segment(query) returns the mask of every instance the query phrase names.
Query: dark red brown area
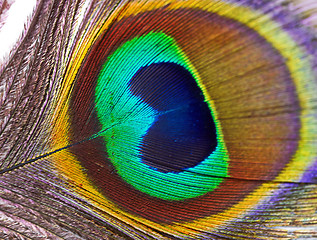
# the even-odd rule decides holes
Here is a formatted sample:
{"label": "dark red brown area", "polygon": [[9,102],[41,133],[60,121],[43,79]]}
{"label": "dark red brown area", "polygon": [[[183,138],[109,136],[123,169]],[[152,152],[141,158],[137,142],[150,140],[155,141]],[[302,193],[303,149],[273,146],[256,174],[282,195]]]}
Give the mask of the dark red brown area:
{"label": "dark red brown area", "polygon": [[169,201],[163,200],[149,196],[137,190],[122,180],[113,167],[111,163],[106,157],[105,147],[102,138],[98,138],[72,147],[71,149],[81,161],[93,183],[105,194],[105,196],[115,202],[122,209],[146,218],[156,222],[164,223],[168,223],[189,221],[200,217],[209,216],[220,212],[236,203],[249,192],[261,183],[260,182],[243,180],[229,179],[225,180],[216,190],[203,196],[183,201]]}

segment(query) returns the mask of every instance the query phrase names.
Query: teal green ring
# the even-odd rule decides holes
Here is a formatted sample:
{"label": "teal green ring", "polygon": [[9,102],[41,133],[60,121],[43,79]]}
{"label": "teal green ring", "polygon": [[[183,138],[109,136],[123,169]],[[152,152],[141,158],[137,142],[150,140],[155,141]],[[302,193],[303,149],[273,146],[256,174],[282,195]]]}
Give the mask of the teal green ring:
{"label": "teal green ring", "polygon": [[97,80],[95,91],[95,106],[98,118],[103,128],[100,134],[105,140],[108,155],[118,174],[129,184],[138,190],[151,196],[166,200],[182,200],[197,197],[216,189],[222,181],[224,177],[228,177],[228,171],[229,157],[223,137],[220,124],[216,117],[215,111],[207,100],[212,116],[215,121],[218,144],[214,152],[199,164],[178,173],[163,173],[155,170],[142,162],[140,156],[140,146],[143,137],[154,122],[157,115],[162,114],[146,104],[138,97],[131,94],[128,84],[133,75],[141,68],[154,63],[171,62],[181,65],[191,73],[199,86],[203,90],[193,66],[189,60],[173,38],[161,32],[151,32],[145,35],[136,37],[124,43],[111,54],[103,65]]}

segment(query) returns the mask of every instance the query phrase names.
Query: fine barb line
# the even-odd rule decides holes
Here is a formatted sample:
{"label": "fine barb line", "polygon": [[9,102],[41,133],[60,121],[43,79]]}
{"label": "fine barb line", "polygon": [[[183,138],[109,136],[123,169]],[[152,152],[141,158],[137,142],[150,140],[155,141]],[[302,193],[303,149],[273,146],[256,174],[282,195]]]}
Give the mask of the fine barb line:
{"label": "fine barb line", "polygon": [[[102,130],[88,138],[82,140],[66,146],[47,153],[18,164],[14,166],[1,170],[0,169],[0,174],[1,174],[12,171],[25,166],[26,165],[37,161],[45,158],[63,150],[68,149],[74,146],[87,142],[96,138],[102,134],[103,133],[120,124],[121,124],[121,122],[117,122],[119,123],[114,124],[108,128]],[[214,178],[228,179],[252,182],[268,183],[285,184],[290,183],[288,184],[294,183],[292,184],[307,185],[317,185],[317,183],[312,182],[282,181],[271,180],[253,179],[248,179],[233,177],[226,176],[208,175],[185,170],[185,171],[195,173],[193,174],[201,175]],[[151,115],[148,117],[156,116],[160,116],[170,112],[176,111],[183,108],[179,108],[177,109],[171,109],[171,110],[156,114]],[[133,119],[131,120],[135,120],[137,119]]]}

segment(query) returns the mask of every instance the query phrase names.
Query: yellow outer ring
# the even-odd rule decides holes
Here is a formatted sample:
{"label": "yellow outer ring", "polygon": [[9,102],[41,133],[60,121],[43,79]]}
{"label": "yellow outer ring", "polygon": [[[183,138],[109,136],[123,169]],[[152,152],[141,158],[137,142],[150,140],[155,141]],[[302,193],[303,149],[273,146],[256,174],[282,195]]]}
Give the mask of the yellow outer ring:
{"label": "yellow outer ring", "polygon": [[[309,140],[317,137],[317,119],[313,115],[313,104],[310,100],[309,89],[317,89],[309,55],[281,28],[279,24],[269,17],[249,8],[215,0],[181,0],[177,1],[169,0],[154,1],[137,1],[128,3],[115,10],[105,22],[98,22],[92,30],[81,38],[76,47],[63,84],[63,96],[57,101],[56,123],[53,134],[53,145],[56,149],[69,145],[69,129],[64,127],[69,125],[69,118],[68,114],[69,102],[68,94],[71,90],[72,83],[87,53],[94,42],[109,26],[115,20],[119,20],[125,17],[160,8],[164,6],[170,10],[181,8],[195,8],[214,13],[237,21],[249,27],[267,40],[284,58],[295,85],[301,109],[300,116],[301,128],[298,148],[291,161],[274,181],[298,181],[306,169],[313,163],[317,153],[317,143]],[[186,223],[177,223],[173,225],[155,223],[146,219],[124,212],[104,196],[93,186],[74,155],[66,149],[53,155],[55,166],[72,182],[77,186],[76,192],[91,202],[101,210],[124,222],[122,226],[116,221],[116,226],[125,232],[124,224],[129,224],[141,231],[150,232],[156,237],[162,237],[146,226],[177,236],[184,236],[211,230],[234,218],[241,216],[247,210],[253,207],[266,196],[268,191],[276,187],[278,183],[273,182],[264,184],[237,204],[219,214]],[[104,218],[104,220],[111,223],[111,220]]]}

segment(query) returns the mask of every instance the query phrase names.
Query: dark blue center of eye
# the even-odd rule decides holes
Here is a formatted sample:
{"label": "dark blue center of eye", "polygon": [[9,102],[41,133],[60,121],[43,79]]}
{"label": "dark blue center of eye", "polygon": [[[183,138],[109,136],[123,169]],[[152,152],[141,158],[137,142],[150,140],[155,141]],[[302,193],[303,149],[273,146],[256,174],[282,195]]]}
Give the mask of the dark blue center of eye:
{"label": "dark blue center of eye", "polygon": [[150,106],[159,112],[153,125],[148,129],[147,133],[143,138],[140,148],[142,162],[146,164],[152,168],[162,172],[180,172],[188,168],[196,166],[211,154],[215,149],[217,145],[216,130],[214,121],[207,103],[204,100],[203,94],[190,72],[180,65],[173,63],[156,63],[139,69],[129,82],[130,90],[132,94],[139,97]]}

